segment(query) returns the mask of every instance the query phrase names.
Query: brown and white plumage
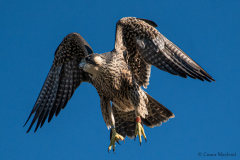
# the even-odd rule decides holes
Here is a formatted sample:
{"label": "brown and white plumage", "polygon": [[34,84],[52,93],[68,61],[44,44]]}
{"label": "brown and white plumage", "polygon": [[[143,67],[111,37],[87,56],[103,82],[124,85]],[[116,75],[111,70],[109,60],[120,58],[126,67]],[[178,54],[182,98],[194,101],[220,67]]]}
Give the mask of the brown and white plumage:
{"label": "brown and white plumage", "polygon": [[[149,105],[147,106],[148,114],[144,119],[142,117],[142,123],[148,127],[160,126],[162,122],[166,122],[169,118],[173,118],[174,116],[171,111],[170,111],[164,106],[158,102],[149,95],[146,93],[145,93],[147,96],[149,101]],[[135,119],[136,115],[135,116],[135,111],[125,112],[120,110],[113,104],[112,106],[115,119],[115,123],[116,131],[121,135],[124,137],[128,136],[130,139],[134,138],[136,123]]]}
{"label": "brown and white plumage", "polygon": [[139,115],[142,119],[142,123],[149,127],[159,126],[162,122],[166,122],[170,118],[174,117],[171,111],[158,102],[145,92],[141,87],[142,86],[146,88],[149,83],[150,74],[152,65],[162,70],[185,78],[188,76],[197,79],[211,81],[215,80],[186,54],[164,36],[156,29],[157,25],[153,22],[149,20],[131,17],[127,17],[117,21],[116,32],[115,47],[113,51],[100,54],[94,54],[91,48],[83,38],[78,33],[72,33],[66,36],[56,51],[52,66],[37,100],[27,121],[30,119],[31,115],[35,114],[28,131],[30,130],[35,121],[38,121],[35,132],[39,125],[43,125],[47,117],[49,122],[54,114],[57,116],[61,109],[65,107],[77,87],[83,82],[89,82],[95,87],[100,97],[100,101],[102,114],[107,127],[115,127],[117,132],[123,136],[133,137],[136,125],[135,118]]}
{"label": "brown and white plumage", "polygon": [[48,117],[48,122],[50,122],[54,114],[57,116],[62,109],[66,106],[67,102],[69,101],[75,90],[82,82],[89,82],[90,80],[89,75],[82,70],[78,66],[80,62],[83,58],[89,54],[93,53],[93,52],[89,44],[84,40],[80,34],[76,33],[69,33],[63,40],[57,49],[55,53],[54,61],[46,79],[44,83],[41,91],[25,125],[29,120],[32,115],[35,114],[31,124],[27,132],[29,132],[35,122],[37,121],[37,125],[35,131],[38,129],[39,125],[42,127],[47,117]]}
{"label": "brown and white plumage", "polygon": [[[195,62],[185,53],[169,40],[164,36],[156,29],[157,25],[153,22],[148,20],[131,17],[123,18],[117,22],[117,27],[116,34],[115,49],[119,49],[121,50],[124,48],[126,54],[125,57],[130,57],[125,59],[129,60],[129,65],[135,77],[145,77],[146,82],[149,78],[148,74],[144,71],[145,68],[138,64],[144,63],[144,62],[148,65],[152,65],[160,69],[168,72],[174,75],[178,75],[185,78],[188,76],[197,79],[211,81],[215,80]],[[148,84],[147,81],[143,86]]]}

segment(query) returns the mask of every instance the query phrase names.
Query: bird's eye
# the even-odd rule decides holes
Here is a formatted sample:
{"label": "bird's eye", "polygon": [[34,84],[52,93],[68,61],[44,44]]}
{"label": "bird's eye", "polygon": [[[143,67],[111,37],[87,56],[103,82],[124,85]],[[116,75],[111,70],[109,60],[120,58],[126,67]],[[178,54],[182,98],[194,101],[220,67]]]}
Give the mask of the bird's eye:
{"label": "bird's eye", "polygon": [[91,58],[89,56],[85,58],[86,61],[90,61]]}

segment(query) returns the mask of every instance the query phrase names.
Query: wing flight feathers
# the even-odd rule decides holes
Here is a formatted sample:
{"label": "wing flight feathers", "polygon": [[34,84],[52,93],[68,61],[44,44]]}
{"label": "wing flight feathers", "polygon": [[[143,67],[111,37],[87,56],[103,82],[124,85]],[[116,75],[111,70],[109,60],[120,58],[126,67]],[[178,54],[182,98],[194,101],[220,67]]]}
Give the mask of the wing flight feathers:
{"label": "wing flight feathers", "polygon": [[42,89],[32,110],[24,126],[26,125],[32,115],[34,115],[34,117],[27,132],[29,132],[36,121],[37,121],[37,126],[36,124],[35,133],[39,126],[42,127],[48,116],[48,122],[50,122],[54,114],[57,116],[60,112],[66,105],[72,96],[76,88],[83,82],[90,82],[90,78],[87,73],[80,69],[79,69],[78,65],[83,58],[87,55],[93,53],[92,49],[88,43],[84,40],[80,34],[76,33],[69,33],[63,40],[56,50],[54,60],[52,66],[44,83]]}
{"label": "wing flight feathers", "polygon": [[139,64],[143,61],[147,63],[145,64],[152,65],[162,70],[170,73],[174,75],[178,75],[184,78],[188,76],[195,79],[210,81],[215,81],[203,68],[194,61],[185,53],[179,48],[164,36],[156,29],[157,25],[153,22],[149,20],[136,18],[132,17],[125,17],[118,21],[116,31],[115,50],[119,51],[123,51],[125,59],[129,66],[136,80],[140,86],[149,85],[146,83],[140,83],[144,80],[140,80],[140,77],[146,77],[146,82],[149,78],[151,76],[142,71],[146,68],[143,66],[137,65],[135,62]]}

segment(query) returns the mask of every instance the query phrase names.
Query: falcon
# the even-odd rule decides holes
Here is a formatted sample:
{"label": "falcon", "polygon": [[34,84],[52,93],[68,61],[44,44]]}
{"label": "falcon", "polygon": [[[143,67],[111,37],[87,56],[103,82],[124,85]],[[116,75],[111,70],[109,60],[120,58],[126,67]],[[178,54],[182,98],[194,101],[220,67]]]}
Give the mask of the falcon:
{"label": "falcon", "polygon": [[32,115],[34,116],[27,132],[31,130],[33,124],[37,121],[35,132],[42,127],[47,118],[49,123],[55,114],[57,117],[59,113],[65,107],[75,91],[82,82],[87,82],[92,84],[96,89],[99,95],[102,115],[105,122],[110,132],[110,143],[108,150],[109,152],[112,148],[115,153],[115,142],[118,142],[126,137],[133,138],[139,137],[140,145],[142,141],[141,136],[146,140],[143,124],[148,127],[160,126],[162,122],[166,122],[169,118],[173,118],[174,114],[144,91],[142,87],[147,88],[149,82],[151,67],[152,66],[167,72],[184,78],[189,77],[203,81],[215,81],[208,73],[179,48],[164,36],[156,29],[157,24],[150,20],[131,17],[124,17],[117,22],[116,29],[115,46],[112,51],[100,54],[96,54],[79,33],[71,33],[66,36],[56,50],[53,63],[34,106],[24,126],[26,125]]}

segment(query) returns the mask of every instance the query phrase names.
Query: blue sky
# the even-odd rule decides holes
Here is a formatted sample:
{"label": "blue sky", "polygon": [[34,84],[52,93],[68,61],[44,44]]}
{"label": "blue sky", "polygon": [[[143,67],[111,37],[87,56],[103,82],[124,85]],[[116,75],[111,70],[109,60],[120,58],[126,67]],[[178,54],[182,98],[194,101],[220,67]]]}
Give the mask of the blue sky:
{"label": "blue sky", "polygon": [[[117,159],[182,159],[186,160],[199,159],[221,159],[221,157],[198,156],[199,152],[213,154],[220,152],[236,153],[237,157],[225,157],[225,159],[239,159],[240,149],[240,128],[239,121],[240,106],[239,95],[240,87],[239,83],[240,79],[239,61],[240,23],[240,2],[236,0],[226,1],[203,0],[169,1],[152,0],[146,1],[101,1],[97,2],[91,1],[43,1],[39,2],[27,0],[19,1],[0,1],[0,40],[1,56],[0,61],[1,67],[0,72],[1,78],[0,105],[1,109],[0,116],[0,151],[1,159],[36,159]],[[175,118],[154,129],[145,127],[145,132],[149,141],[139,146],[139,142],[126,138],[126,143],[116,147],[116,154],[106,152],[109,144],[109,133],[101,115],[99,97],[94,87],[86,83],[82,84],[76,91],[64,110],[48,124],[47,123],[35,133],[31,132],[26,135],[27,127],[22,128],[35,102],[52,63],[55,50],[65,36],[71,32],[79,32],[91,46],[96,54],[113,50],[114,44],[116,23],[121,17],[131,16],[153,20],[158,24],[158,30],[177,45],[205,69],[217,81],[210,83],[188,78],[184,79],[153,68],[151,74],[150,85],[147,90],[149,94],[168,108],[175,114]]]}

